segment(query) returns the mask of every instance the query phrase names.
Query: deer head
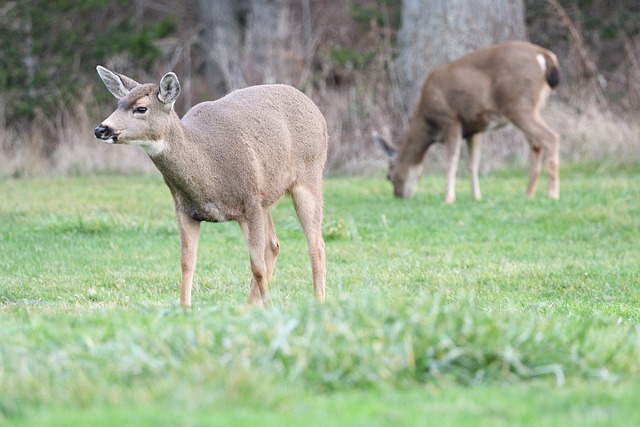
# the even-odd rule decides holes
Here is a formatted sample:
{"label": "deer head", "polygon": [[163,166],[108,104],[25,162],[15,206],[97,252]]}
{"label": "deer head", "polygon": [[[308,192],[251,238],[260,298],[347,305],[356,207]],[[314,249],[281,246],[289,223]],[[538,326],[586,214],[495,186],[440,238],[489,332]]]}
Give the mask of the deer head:
{"label": "deer head", "polygon": [[166,134],[166,126],[172,122],[168,117],[175,114],[173,106],[180,92],[180,86],[177,76],[171,72],[164,75],[159,84],[140,84],[128,77],[110,71],[98,65],[97,71],[108,89],[118,100],[117,109],[95,129],[95,136],[104,142],[110,144],[123,144],[138,145],[142,147],[152,156],[162,151],[165,142],[162,136]]}

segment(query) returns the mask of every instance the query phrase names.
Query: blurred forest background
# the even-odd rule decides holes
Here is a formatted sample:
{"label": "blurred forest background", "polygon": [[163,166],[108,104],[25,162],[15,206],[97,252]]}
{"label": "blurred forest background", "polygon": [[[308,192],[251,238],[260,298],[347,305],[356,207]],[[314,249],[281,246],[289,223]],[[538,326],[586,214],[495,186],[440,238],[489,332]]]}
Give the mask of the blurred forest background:
{"label": "blurred forest background", "polygon": [[[153,171],[153,166],[141,149],[103,145],[93,138],[93,128],[114,109],[115,101],[95,73],[97,63],[142,82],[155,82],[170,69],[178,74],[183,90],[175,109],[181,115],[199,101],[219,98],[233,89],[260,83],[288,83],[307,93],[326,115],[331,139],[328,174],[361,174],[379,170],[386,162],[369,136],[374,128],[397,143],[411,114],[421,86],[430,69],[477,48],[512,39],[527,39],[557,53],[562,69],[562,81],[542,115],[561,134],[562,162],[589,161],[640,162],[640,3],[636,0],[184,0],[4,0],[0,5],[0,178],[48,174],[62,175],[101,172],[133,173]],[[528,163],[528,149],[523,136],[512,128],[491,133],[484,147],[482,171]],[[436,170],[442,166],[443,150],[432,149],[427,160]]]}

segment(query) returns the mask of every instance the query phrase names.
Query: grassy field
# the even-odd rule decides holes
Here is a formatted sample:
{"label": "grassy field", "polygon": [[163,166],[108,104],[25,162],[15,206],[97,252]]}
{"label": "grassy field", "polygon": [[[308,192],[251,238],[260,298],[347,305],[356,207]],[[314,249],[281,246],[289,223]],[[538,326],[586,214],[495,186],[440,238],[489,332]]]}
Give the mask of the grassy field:
{"label": "grassy field", "polygon": [[466,179],[459,180],[457,204],[443,205],[443,177],[425,176],[414,199],[394,200],[389,183],[381,179],[328,179],[325,186],[325,233],[327,256],[327,304],[314,303],[305,241],[288,198],[273,213],[282,248],[271,287],[274,309],[263,311],[246,307],[250,269],[239,227],[234,223],[203,225],[192,310],[179,308],[179,244],[170,194],[159,177],[108,176],[0,181],[0,424],[24,426],[128,426],[291,425],[588,426],[640,426],[637,404],[640,380],[640,167],[601,164],[563,167],[560,201],[544,199],[544,181],[536,200],[524,201],[526,171],[517,170],[494,173],[482,179],[484,202],[471,202]]}

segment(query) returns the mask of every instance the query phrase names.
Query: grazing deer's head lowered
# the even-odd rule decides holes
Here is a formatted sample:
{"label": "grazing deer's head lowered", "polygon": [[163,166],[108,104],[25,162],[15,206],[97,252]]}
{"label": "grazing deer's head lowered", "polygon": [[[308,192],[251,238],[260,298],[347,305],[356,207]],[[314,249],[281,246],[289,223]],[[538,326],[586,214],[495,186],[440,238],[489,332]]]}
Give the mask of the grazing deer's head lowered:
{"label": "grazing deer's head lowered", "polygon": [[315,104],[297,89],[286,85],[260,85],[238,90],[217,101],[201,103],[191,108],[181,120],[172,107],[181,90],[176,74],[167,73],[158,84],[140,84],[129,78],[98,66],[98,73],[109,90],[119,101],[116,110],[95,129],[96,137],[107,143],[139,145],[146,151],[163,176],[173,196],[181,243],[182,278],[180,303],[189,307],[201,221],[216,222],[234,220],[239,223],[248,248],[252,275],[249,296],[249,303],[269,305],[268,288],[280,247],[271,216],[272,208],[284,194],[290,194],[308,243],[315,295],[319,301],[324,301],[325,285],[325,252],[321,229],[323,204],[322,195],[323,170],[327,154],[328,137],[325,119]]}
{"label": "grazing deer's head lowered", "polygon": [[559,69],[556,57],[552,52],[527,42],[510,42],[478,50],[459,59],[435,69],[426,79],[416,111],[404,136],[402,143],[397,149],[385,141],[374,131],[373,136],[391,158],[388,176],[394,187],[394,194],[398,197],[410,197],[415,193],[422,170],[423,159],[430,145],[436,142],[444,142],[448,153],[446,203],[455,202],[455,180],[462,139],[466,139],[470,155],[469,166],[473,199],[481,199],[478,177],[478,169],[480,157],[481,133],[506,118],[524,133],[531,148],[531,171],[526,195],[529,199],[534,196],[537,180],[541,169],[543,153],[547,151],[548,197],[557,199],[559,195],[559,136],[543,122],[539,113],[550,92],[559,82]]}

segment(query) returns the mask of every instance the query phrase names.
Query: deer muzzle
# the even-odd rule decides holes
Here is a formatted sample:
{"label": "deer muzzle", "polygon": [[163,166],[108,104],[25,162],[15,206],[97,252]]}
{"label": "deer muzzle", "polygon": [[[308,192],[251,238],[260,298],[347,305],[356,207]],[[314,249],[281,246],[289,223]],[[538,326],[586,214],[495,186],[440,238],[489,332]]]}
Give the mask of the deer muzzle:
{"label": "deer muzzle", "polygon": [[95,136],[99,139],[108,143],[113,143],[117,141],[117,135],[113,133],[113,129],[102,124],[95,128]]}

